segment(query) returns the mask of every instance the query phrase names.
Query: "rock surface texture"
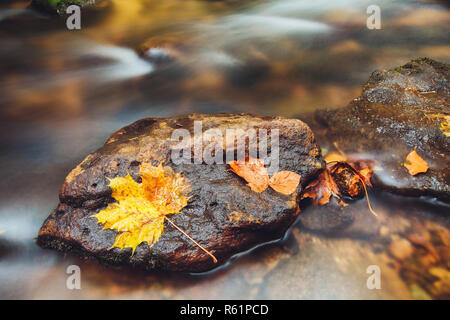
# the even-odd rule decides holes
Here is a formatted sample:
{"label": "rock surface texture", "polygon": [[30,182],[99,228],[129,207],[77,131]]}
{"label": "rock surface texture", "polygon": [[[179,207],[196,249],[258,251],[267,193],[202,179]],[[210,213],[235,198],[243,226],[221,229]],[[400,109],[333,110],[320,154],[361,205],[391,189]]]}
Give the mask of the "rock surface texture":
{"label": "rock surface texture", "polygon": [[[354,100],[345,108],[334,110],[321,110],[301,118],[310,125],[320,146],[329,150],[334,150],[333,143],[337,143],[338,147],[348,155],[356,154],[361,158],[376,159],[377,165],[372,180],[374,187],[410,196],[431,196],[450,203],[450,135],[444,129],[448,124],[450,113],[450,77],[449,66],[426,58],[420,58],[390,71],[377,71],[372,74],[360,97]],[[427,172],[412,176],[404,166],[406,157],[414,148],[430,167]]]}
{"label": "rock surface texture", "polygon": [[[73,252],[85,257],[94,257],[111,264],[120,265],[129,265],[142,268],[189,272],[200,272],[209,270],[227,261],[231,256],[265,242],[281,238],[299,214],[298,199],[303,187],[324,164],[321,154],[310,128],[299,120],[276,117],[261,117],[244,114],[222,114],[212,115],[194,114],[189,116],[161,119],[149,118],[140,120],[120,130],[111,136],[103,147],[88,155],[66,178],[60,190],[60,203],[42,225],[37,241],[40,246],[66,252]],[[205,248],[214,253],[220,263],[214,264],[209,256],[166,221],[161,238],[150,249],[146,242],[141,243],[133,255],[130,248],[122,250],[111,247],[118,232],[113,229],[102,230],[102,225],[92,216],[112,202],[108,178],[124,176],[129,172],[134,179],[139,182],[139,167],[141,163],[160,163],[171,167],[189,180],[191,187],[191,198],[180,214],[171,216],[171,220]],[[230,171],[227,164],[186,163],[174,164],[170,155],[179,142],[171,139],[174,129],[186,129],[196,141],[209,129],[218,129],[225,137],[225,130],[230,128],[279,130],[279,170],[288,170],[301,174],[301,182],[296,191],[290,195],[283,195],[269,188],[261,193],[253,192],[243,179]],[[194,121],[202,121],[203,131],[194,133]],[[273,145],[269,134],[268,149],[272,151]],[[259,142],[249,140],[250,145]],[[234,151],[227,146],[227,152]],[[206,143],[202,141],[203,150]]]}
{"label": "rock surface texture", "polygon": [[66,9],[71,5],[77,5],[81,7],[84,7],[93,5],[97,2],[99,2],[99,0],[33,0],[32,2],[33,6],[40,8],[42,8],[48,11],[58,13],[56,14],[62,15],[66,13]]}

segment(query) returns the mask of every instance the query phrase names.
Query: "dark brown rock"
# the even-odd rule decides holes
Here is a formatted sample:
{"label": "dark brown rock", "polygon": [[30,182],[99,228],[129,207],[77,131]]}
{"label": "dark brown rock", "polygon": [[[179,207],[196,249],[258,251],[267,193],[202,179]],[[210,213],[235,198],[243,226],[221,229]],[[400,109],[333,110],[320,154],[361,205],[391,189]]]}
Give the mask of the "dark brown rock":
{"label": "dark brown rock", "polygon": [[61,0],[57,1],[43,0],[32,0],[32,6],[37,8],[41,8],[47,11],[56,13],[60,15],[66,14],[66,9],[71,5],[77,5],[81,7],[92,6],[97,2],[101,2],[98,0]]}
{"label": "dark brown rock", "polygon": [[[406,195],[435,197],[446,202],[450,202],[450,138],[445,136],[440,127],[442,120],[428,116],[433,114],[450,115],[450,79],[449,66],[426,58],[412,61],[401,67],[388,71],[377,71],[373,73],[364,88],[361,96],[353,101],[345,108],[334,110],[321,110],[301,118],[312,127],[320,147],[333,150],[332,142],[337,142],[338,146],[348,155],[357,154],[362,158],[375,159],[380,170],[375,170],[372,180],[374,187]],[[402,164],[408,155],[416,146],[418,154],[430,165],[429,171],[412,177]]]}
{"label": "dark brown rock", "polygon": [[[302,188],[318,169],[324,167],[320,151],[309,128],[300,120],[275,117],[261,117],[243,114],[225,114],[211,115],[195,114],[181,117],[162,119],[142,119],[120,130],[111,136],[104,146],[87,156],[66,178],[60,190],[60,204],[44,223],[39,233],[37,241],[40,246],[66,252],[76,252],[83,256],[94,257],[111,264],[120,265],[129,265],[143,268],[190,272],[199,272],[211,269],[227,261],[232,255],[250,249],[256,245],[282,237],[299,213],[298,198]],[[103,209],[112,201],[108,178],[123,176],[128,172],[138,181],[139,164],[145,162],[161,162],[172,167],[177,172],[182,171],[184,176],[190,181],[192,198],[180,214],[171,216],[172,220],[195,240],[214,253],[220,264],[213,264],[212,259],[166,221],[163,234],[157,243],[150,249],[146,243],[141,243],[133,256],[130,249],[110,249],[117,233],[114,229],[102,231],[102,227],[92,215]],[[229,170],[227,164],[174,164],[170,157],[172,149],[177,142],[170,139],[173,129],[186,128],[193,136],[194,124],[198,119],[202,121],[204,131],[213,127],[223,132],[228,128],[279,129],[279,170],[291,170],[301,175],[301,184],[293,194],[285,196],[269,188],[261,193],[252,192],[244,180]]]}

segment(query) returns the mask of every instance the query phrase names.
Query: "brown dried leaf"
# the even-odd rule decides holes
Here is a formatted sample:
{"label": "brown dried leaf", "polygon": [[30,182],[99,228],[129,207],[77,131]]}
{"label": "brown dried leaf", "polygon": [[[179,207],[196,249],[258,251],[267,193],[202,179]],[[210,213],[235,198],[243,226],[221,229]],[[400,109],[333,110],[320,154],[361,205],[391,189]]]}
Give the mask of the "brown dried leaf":
{"label": "brown dried leaf", "polygon": [[288,171],[280,171],[275,174],[270,178],[269,183],[270,187],[276,191],[283,194],[288,195],[293,193],[297,188],[300,181],[301,176],[294,172]]}
{"label": "brown dried leaf", "polygon": [[327,204],[332,196],[339,198],[339,190],[335,182],[332,178],[328,169],[324,169],[318,176],[318,177],[307,186],[302,196],[302,199],[308,198],[312,198],[314,205],[323,205]]}
{"label": "brown dried leaf", "polygon": [[261,160],[250,157],[248,157],[245,161],[243,160],[232,161],[228,163],[230,166],[232,171],[247,181],[250,188],[254,191],[259,193],[264,191],[268,187],[269,183],[269,176],[265,167]]}
{"label": "brown dried leaf", "polygon": [[404,164],[403,164],[408,170],[411,175],[416,175],[420,173],[424,173],[428,171],[429,167],[426,161],[421,158],[416,151],[415,147],[407,156]]}
{"label": "brown dried leaf", "polygon": [[370,159],[360,159],[358,154],[348,155],[340,149],[336,141],[333,144],[337,151],[332,151],[328,152],[324,158],[327,164],[335,163],[336,165],[339,163],[344,163],[351,166],[353,170],[357,173],[367,186],[371,187],[372,186],[370,181],[373,171],[375,165],[375,161]]}
{"label": "brown dried leaf", "polygon": [[332,178],[336,184],[339,190],[339,195],[344,196],[349,196],[353,198],[358,197],[363,192],[363,187],[361,182],[361,178],[357,172],[349,163],[345,162],[338,162],[330,167],[329,166],[329,171]]}
{"label": "brown dried leaf", "polygon": [[358,170],[359,174],[363,179],[363,180],[366,185],[367,186],[371,187],[372,186],[370,180],[373,172],[372,169],[368,168],[364,168],[360,170]]}

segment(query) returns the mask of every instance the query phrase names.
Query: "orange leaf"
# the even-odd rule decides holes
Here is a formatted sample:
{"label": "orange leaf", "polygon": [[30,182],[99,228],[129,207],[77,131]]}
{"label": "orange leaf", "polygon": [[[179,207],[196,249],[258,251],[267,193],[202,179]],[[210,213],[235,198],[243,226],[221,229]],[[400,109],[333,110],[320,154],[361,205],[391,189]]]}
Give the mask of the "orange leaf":
{"label": "orange leaf", "polygon": [[283,194],[288,195],[293,193],[297,188],[300,181],[301,176],[294,172],[288,171],[281,171],[278,172],[270,178],[269,183],[270,187],[276,191]]}
{"label": "orange leaf", "polygon": [[362,192],[361,178],[357,172],[349,163],[345,162],[339,162],[329,167],[329,170],[331,177],[336,184],[339,190],[339,195],[349,196],[353,198],[358,196]]}
{"label": "orange leaf", "polygon": [[325,163],[338,162],[342,162],[347,161],[347,157],[338,152],[332,151],[328,153],[327,153],[324,159],[327,162]]}
{"label": "orange leaf", "polygon": [[415,147],[411,152],[407,155],[405,163],[403,164],[408,170],[411,175],[416,175],[420,173],[426,173],[429,168],[429,167],[425,160],[424,160],[417,154],[416,149]]}
{"label": "orange leaf", "polygon": [[268,187],[269,183],[269,177],[266,169],[261,161],[261,160],[250,157],[244,161],[242,160],[228,162],[230,166],[232,171],[247,181],[250,188],[254,191],[259,193],[264,191]]}
{"label": "orange leaf", "polygon": [[371,186],[370,178],[371,178],[373,171],[369,168],[364,168],[358,171],[360,175],[363,179],[364,183],[368,186]]}
{"label": "orange leaf", "polygon": [[328,203],[333,195],[339,198],[339,190],[335,182],[330,175],[328,169],[324,169],[318,176],[318,177],[307,186],[304,193],[303,192],[302,199],[310,197],[315,205],[324,205]]}
{"label": "orange leaf", "polygon": [[346,163],[350,165],[367,186],[371,187],[372,185],[370,180],[373,173],[373,167],[375,166],[375,162],[373,160],[365,159],[351,159]]}

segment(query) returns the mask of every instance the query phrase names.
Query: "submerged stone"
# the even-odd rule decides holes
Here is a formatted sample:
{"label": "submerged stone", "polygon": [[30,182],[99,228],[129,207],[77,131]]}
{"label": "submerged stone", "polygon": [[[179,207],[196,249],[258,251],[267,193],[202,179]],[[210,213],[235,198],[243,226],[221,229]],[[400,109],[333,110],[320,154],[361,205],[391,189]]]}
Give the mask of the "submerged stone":
{"label": "submerged stone", "polygon": [[[372,74],[360,97],[352,101],[347,107],[335,110],[321,110],[302,117],[311,127],[321,147],[328,150],[336,149],[333,144],[347,154],[361,158],[377,160],[372,181],[375,188],[411,196],[431,196],[450,203],[450,137],[447,131],[446,117],[450,116],[450,78],[449,65],[426,58],[420,58],[390,71],[377,71]],[[412,176],[404,165],[407,156],[414,148],[430,167],[428,171]]]}
{"label": "submerged stone", "polygon": [[[66,178],[60,190],[60,203],[45,221],[38,235],[37,243],[42,247],[80,254],[85,257],[94,257],[104,262],[116,265],[128,265],[142,268],[189,272],[199,272],[206,271],[226,262],[231,256],[265,242],[281,238],[299,214],[298,199],[303,187],[324,164],[320,151],[308,126],[299,120],[276,117],[261,117],[244,114],[222,114],[212,115],[195,114],[187,116],[163,119],[149,118],[140,120],[114,133],[103,147],[88,155]],[[118,231],[109,229],[105,230],[93,216],[113,201],[108,179],[125,176],[128,172],[139,183],[139,168],[142,163],[162,163],[181,173],[190,183],[190,200],[179,214],[171,215],[170,219],[196,241],[215,255],[220,262],[216,265],[207,254],[166,221],[161,237],[150,249],[145,241],[139,245],[133,255],[130,249],[111,248]],[[237,152],[235,145],[227,142],[221,159],[216,155],[221,148],[214,148],[215,164],[199,158],[196,144],[204,154],[211,141],[216,142],[208,133],[211,128],[226,136],[226,130],[238,128],[245,132],[249,129],[268,131],[267,144],[270,158],[276,149],[276,141],[271,134],[278,129],[279,156],[271,162],[268,170],[271,175],[276,171],[289,170],[301,175],[301,181],[296,191],[289,195],[284,195],[269,188],[260,193],[252,191],[243,179],[231,171],[225,161],[226,156]],[[183,156],[192,158],[188,161],[174,161],[173,152],[180,152],[180,141],[171,139],[174,132],[188,134],[194,143]],[[264,139],[259,135],[257,139],[247,138],[246,153],[255,145],[260,146]],[[279,160],[278,168],[271,168],[274,160]],[[201,120],[202,130],[197,129]]]}

